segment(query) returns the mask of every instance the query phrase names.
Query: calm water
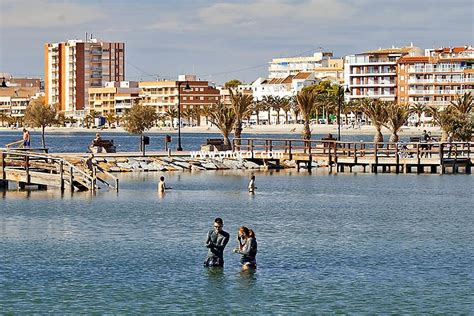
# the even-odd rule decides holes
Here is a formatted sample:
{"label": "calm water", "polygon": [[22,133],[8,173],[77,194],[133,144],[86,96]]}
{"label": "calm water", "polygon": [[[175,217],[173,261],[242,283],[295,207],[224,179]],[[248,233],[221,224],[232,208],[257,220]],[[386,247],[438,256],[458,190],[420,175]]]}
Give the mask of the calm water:
{"label": "calm water", "polygon": [[[86,132],[61,132],[49,133],[46,128],[46,147],[50,148],[50,152],[86,152],[88,147],[95,136],[96,131]],[[105,130],[100,132],[103,139],[113,139],[118,152],[134,151],[138,151],[139,136],[132,136],[126,133],[114,132],[108,132]],[[221,134],[213,133],[204,134],[194,133],[182,133],[182,146],[184,150],[199,150],[201,144],[205,144],[207,138],[222,138]],[[159,151],[164,150],[164,141],[165,133],[147,133],[150,138],[150,144],[147,148],[147,151]],[[0,148],[11,142],[21,140],[22,134],[20,129],[15,131],[0,131]],[[300,134],[261,134],[243,133],[241,137],[276,138],[281,138],[300,139]],[[343,135],[341,140],[348,141],[373,141],[373,135]],[[31,134],[31,147],[41,147],[41,132],[32,131]],[[173,150],[177,147],[177,132],[169,132],[172,137],[172,142],[170,146]],[[320,139],[328,134],[313,134],[312,139]],[[387,134],[384,138],[388,139]]]}
{"label": "calm water", "polygon": [[[332,175],[291,171],[256,174],[258,191],[254,197],[245,192],[249,174],[242,172],[208,172],[197,173],[170,173],[166,175],[173,189],[160,199],[155,190],[159,173],[121,175],[121,192],[78,193],[61,196],[56,191],[28,192],[6,191],[0,204],[0,311],[19,313],[186,313],[205,314],[239,313],[276,314],[308,314],[338,312],[367,313],[474,313],[474,252],[473,177],[462,175]],[[223,217],[226,229],[232,235],[225,253],[225,270],[208,270],[201,267],[207,251],[202,244],[215,216]],[[259,243],[258,270],[253,274],[240,272],[239,257],[230,251],[236,246],[236,231],[241,224],[255,229]]]}

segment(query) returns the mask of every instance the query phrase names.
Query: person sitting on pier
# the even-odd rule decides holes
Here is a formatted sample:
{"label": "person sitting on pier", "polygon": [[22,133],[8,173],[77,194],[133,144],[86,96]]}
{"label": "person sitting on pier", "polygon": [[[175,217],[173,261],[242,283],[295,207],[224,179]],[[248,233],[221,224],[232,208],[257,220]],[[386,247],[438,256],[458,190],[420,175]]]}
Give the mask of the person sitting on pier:
{"label": "person sitting on pier", "polygon": [[99,133],[96,133],[96,136],[94,140],[93,139],[93,144],[95,144],[100,143],[100,142],[102,139]]}

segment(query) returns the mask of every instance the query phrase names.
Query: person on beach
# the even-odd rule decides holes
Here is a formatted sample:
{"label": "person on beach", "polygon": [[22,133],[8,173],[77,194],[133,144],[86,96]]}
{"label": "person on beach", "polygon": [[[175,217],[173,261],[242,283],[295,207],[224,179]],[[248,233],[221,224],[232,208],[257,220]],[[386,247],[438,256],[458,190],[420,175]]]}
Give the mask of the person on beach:
{"label": "person on beach", "polygon": [[23,137],[22,135],[23,143],[23,147],[25,148],[29,148],[30,146],[30,135],[29,131],[25,128],[23,128]]}
{"label": "person on beach", "polygon": [[256,269],[257,267],[256,259],[257,251],[257,243],[255,234],[253,230],[243,226],[239,228],[238,236],[238,240],[239,248],[233,250],[234,252],[242,255],[240,261],[243,270]]}
{"label": "person on beach", "polygon": [[230,235],[223,230],[223,221],[220,217],[214,219],[214,228],[209,231],[206,238],[205,245],[208,249],[208,254],[204,264],[205,267],[224,267],[224,262],[223,253],[226,246],[229,240]]}
{"label": "person on beach", "polygon": [[254,193],[257,188],[255,185],[255,177],[253,174],[250,179],[250,181],[248,187],[249,193]]}

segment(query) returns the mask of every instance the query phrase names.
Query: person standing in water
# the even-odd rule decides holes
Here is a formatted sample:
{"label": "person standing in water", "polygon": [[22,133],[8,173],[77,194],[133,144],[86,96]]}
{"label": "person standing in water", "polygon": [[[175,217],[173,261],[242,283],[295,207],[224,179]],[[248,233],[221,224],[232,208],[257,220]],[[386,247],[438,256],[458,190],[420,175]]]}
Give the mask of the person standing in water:
{"label": "person standing in water", "polygon": [[161,176],[160,179],[158,186],[158,192],[160,193],[164,193],[166,189],[172,189],[168,187],[166,187],[165,180],[164,176]]}
{"label": "person standing in water", "polygon": [[209,231],[205,243],[206,247],[209,249],[207,257],[204,263],[204,267],[223,267],[224,263],[223,252],[229,240],[229,234],[223,230],[223,221],[220,217],[214,219],[214,228]]}
{"label": "person standing in water", "polygon": [[234,249],[234,253],[242,254],[240,262],[243,270],[253,269],[257,268],[256,258],[257,252],[257,244],[256,237],[254,231],[244,226],[239,228],[238,237],[239,248]]}
{"label": "person standing in water", "polygon": [[253,174],[250,179],[250,181],[248,187],[249,193],[254,193],[257,188],[255,185],[255,177]]}

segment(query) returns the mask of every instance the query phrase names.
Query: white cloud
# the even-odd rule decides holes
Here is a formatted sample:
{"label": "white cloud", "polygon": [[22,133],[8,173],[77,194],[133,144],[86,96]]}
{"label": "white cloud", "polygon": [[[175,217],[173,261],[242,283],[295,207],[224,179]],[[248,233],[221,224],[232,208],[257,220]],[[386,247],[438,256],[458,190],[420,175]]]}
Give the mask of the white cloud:
{"label": "white cloud", "polygon": [[106,16],[99,7],[96,6],[70,2],[46,1],[28,1],[24,0],[10,1],[8,0],[2,4],[2,10],[0,24],[2,28],[38,28],[61,27],[75,26],[100,19]]}

